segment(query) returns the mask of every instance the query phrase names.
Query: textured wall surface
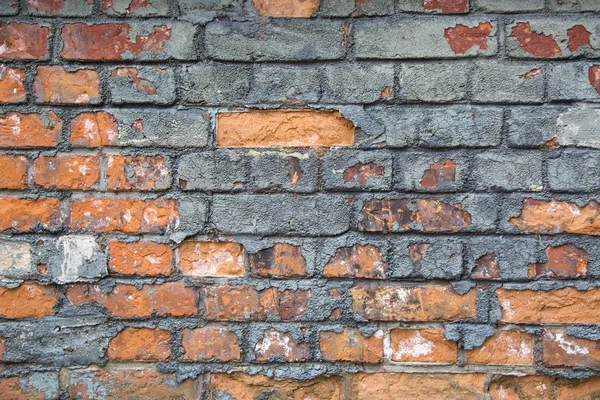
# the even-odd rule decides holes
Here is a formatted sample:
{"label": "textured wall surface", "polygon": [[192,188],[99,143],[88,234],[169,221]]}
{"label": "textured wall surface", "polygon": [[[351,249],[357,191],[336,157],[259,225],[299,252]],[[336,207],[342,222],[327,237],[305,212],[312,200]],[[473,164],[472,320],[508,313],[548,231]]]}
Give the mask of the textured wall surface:
{"label": "textured wall surface", "polygon": [[543,399],[594,399],[600,397],[600,163],[600,0],[0,0],[0,399],[210,399],[214,400]]}

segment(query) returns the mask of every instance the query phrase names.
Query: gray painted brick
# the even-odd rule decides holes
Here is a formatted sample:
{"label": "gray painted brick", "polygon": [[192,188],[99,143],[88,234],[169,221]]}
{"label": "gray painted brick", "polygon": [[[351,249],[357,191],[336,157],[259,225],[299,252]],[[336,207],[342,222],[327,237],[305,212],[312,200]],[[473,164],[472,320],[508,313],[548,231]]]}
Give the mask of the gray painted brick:
{"label": "gray painted brick", "polygon": [[270,191],[313,192],[316,190],[318,173],[318,160],[316,155],[312,152],[306,152],[250,151],[247,156],[250,160],[251,164],[251,175],[254,188],[258,190]]}
{"label": "gray painted brick", "polygon": [[170,4],[173,2],[169,0],[155,0],[144,2],[142,6],[134,8],[130,7],[132,0],[111,0],[111,6],[106,8],[103,5],[102,9],[107,15],[116,16],[141,17],[154,17],[169,16]]}
{"label": "gray painted brick", "polygon": [[558,144],[562,146],[588,147],[593,148],[600,148],[600,126],[598,122],[600,121],[600,108],[574,108],[560,114],[556,121],[556,133]]}
{"label": "gray painted brick", "polygon": [[221,149],[211,152],[196,153],[185,155],[180,159],[177,177],[180,187],[184,190],[219,191],[231,191],[244,189],[248,181],[249,167],[249,162],[242,152],[237,152],[225,149]]}
{"label": "gray painted brick", "polygon": [[[62,5],[57,11],[49,13],[45,11],[42,3],[42,7],[36,7],[34,2],[31,1],[27,2],[26,9],[27,14],[38,16],[54,16],[58,17],[67,16],[71,17],[76,16],[82,17],[91,15],[93,11],[93,4],[87,1],[77,0],[64,0]],[[3,0],[3,4],[6,1],[10,3],[10,0]],[[116,1],[124,1],[122,0],[113,0]]]}
{"label": "gray painted brick", "polygon": [[469,238],[466,242],[466,268],[467,272],[471,272],[475,267],[476,260],[486,255],[493,255],[500,271],[500,280],[514,280],[521,281],[528,280],[528,265],[538,261],[539,253],[542,247],[540,241],[533,238],[503,237],[494,237],[493,239],[485,237]]}
{"label": "gray painted brick", "polygon": [[317,16],[329,17],[368,16],[377,16],[392,15],[394,12],[394,4],[392,0],[371,0],[367,2],[361,2],[354,0],[321,0]]}
{"label": "gray painted brick", "polygon": [[18,14],[19,10],[18,5],[19,0],[7,0],[0,2],[0,15],[6,16]]}
{"label": "gray painted brick", "polygon": [[[416,153],[410,152],[394,152],[394,181],[396,189],[402,191],[449,192],[457,191],[463,188],[467,176],[467,159],[459,154],[446,152],[442,153],[428,153],[422,152]],[[454,172],[452,180],[452,174],[447,175],[447,179],[443,178],[438,179],[439,184],[431,186],[424,182],[425,174],[427,171],[436,176],[434,171],[438,171],[449,161],[454,161],[455,165]],[[436,162],[436,167],[440,167],[440,169],[433,167]]]}
{"label": "gray painted brick", "polygon": [[552,158],[547,161],[548,180],[549,185],[552,190],[572,192],[583,192],[600,189],[600,154],[598,151],[582,150],[563,150],[559,157]]}
{"label": "gray painted brick", "polygon": [[476,66],[472,80],[472,86],[473,100],[478,102],[493,103],[500,103],[504,102],[517,103],[542,103],[544,94],[544,70],[538,74],[530,77],[526,77],[527,74],[538,69],[542,65],[538,64],[522,63],[479,62]]}
{"label": "gray painted brick", "polygon": [[359,64],[341,64],[329,65],[324,68],[325,81],[323,89],[323,97],[322,101],[333,103],[371,103],[379,100],[383,97],[382,92],[388,87],[393,97],[393,91],[394,73],[392,64],[381,64],[361,63]]}
{"label": "gray painted brick", "polygon": [[399,73],[400,91],[402,98],[413,101],[438,102],[456,101],[465,99],[467,95],[468,85],[468,77],[471,73],[471,65],[466,63],[419,63],[417,64],[403,64]]}
{"label": "gray painted brick", "polygon": [[512,147],[538,147],[542,146],[555,137],[556,123],[560,110],[556,108],[527,107],[521,108],[514,108],[510,110],[510,114],[507,120],[508,136],[508,145]]}
{"label": "gray painted brick", "polygon": [[497,190],[525,190],[540,191],[542,187],[542,164],[541,153],[534,151],[529,152],[511,153],[508,154],[496,152],[485,153],[474,156],[473,160],[472,183],[477,189],[484,190],[496,189]]}
{"label": "gray painted brick", "polygon": [[[275,103],[288,102],[318,102],[320,95],[320,78],[321,74],[320,69],[316,67],[273,65],[258,65],[254,67],[252,79],[249,90],[248,99],[253,102]],[[240,97],[244,93],[241,89]]]}
{"label": "gray painted brick", "polygon": [[543,10],[545,6],[545,0],[531,0],[527,1],[519,0],[474,0],[475,6],[479,11],[489,12],[512,13]]}
{"label": "gray painted brick", "polygon": [[185,102],[212,105],[217,105],[238,104],[243,103],[245,97],[250,87],[251,73],[250,67],[236,64],[237,65],[210,63],[201,63],[183,69],[184,92],[183,97]]}
{"label": "gray painted brick", "polygon": [[600,95],[589,82],[589,68],[594,64],[587,62],[580,62],[576,63],[569,63],[555,64],[548,68],[548,100],[585,100],[600,101]]}
{"label": "gray painted brick", "polygon": [[[111,93],[111,97],[114,104],[141,103],[172,104],[175,99],[175,79],[173,70],[169,68],[151,67],[118,67],[111,70],[108,81],[108,85]],[[137,78],[141,81],[136,82]]]}
{"label": "gray painted brick", "polygon": [[429,238],[409,238],[402,237],[395,238],[390,241],[393,254],[392,262],[390,264],[389,276],[395,278],[436,279],[456,279],[460,277],[462,273],[462,260],[463,246],[460,240],[454,239],[433,237]]}
{"label": "gray painted brick", "polygon": [[600,4],[595,0],[550,0],[550,8],[559,11],[575,12],[588,11],[600,11]]}
{"label": "gray painted brick", "polygon": [[337,149],[327,153],[323,159],[323,179],[325,189],[336,190],[390,190],[392,182],[392,158],[390,153],[386,151],[361,151]]}

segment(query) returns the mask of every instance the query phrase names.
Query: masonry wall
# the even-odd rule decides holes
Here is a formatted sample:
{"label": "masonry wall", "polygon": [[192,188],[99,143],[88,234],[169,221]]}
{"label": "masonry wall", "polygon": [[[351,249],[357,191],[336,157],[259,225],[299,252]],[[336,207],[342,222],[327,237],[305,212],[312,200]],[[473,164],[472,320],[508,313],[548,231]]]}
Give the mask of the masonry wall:
{"label": "masonry wall", "polygon": [[251,399],[590,399],[600,397],[600,218],[600,2],[593,0],[0,0],[0,367],[0,399],[102,399],[106,398]]}

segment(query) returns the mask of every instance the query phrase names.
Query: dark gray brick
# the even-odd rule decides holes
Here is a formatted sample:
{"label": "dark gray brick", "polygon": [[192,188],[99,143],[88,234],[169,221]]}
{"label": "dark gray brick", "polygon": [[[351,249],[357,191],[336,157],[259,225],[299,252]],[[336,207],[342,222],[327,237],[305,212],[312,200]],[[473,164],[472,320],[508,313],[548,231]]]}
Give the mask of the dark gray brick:
{"label": "dark gray brick", "polygon": [[323,101],[333,103],[371,103],[387,97],[382,94],[386,88],[390,91],[389,97],[393,96],[394,73],[392,64],[383,64],[361,63],[359,64],[339,64],[326,66],[324,70],[325,76],[325,81],[323,91]]}
{"label": "dark gray brick", "polygon": [[564,191],[594,191],[600,189],[600,152],[587,150],[563,150],[560,156],[547,160],[548,182],[551,190]]}
{"label": "dark gray brick", "polygon": [[273,191],[310,192],[314,192],[316,189],[318,173],[318,160],[316,155],[312,152],[305,152],[251,151],[247,153],[251,161],[251,175],[254,188],[258,190]]}
{"label": "dark gray brick", "polygon": [[491,152],[476,155],[473,159],[472,183],[477,189],[486,190],[494,189],[505,190],[519,190],[542,191],[542,164],[541,153],[537,151],[527,151],[529,152],[509,153]]}
{"label": "dark gray brick", "polygon": [[572,12],[591,11],[600,11],[600,4],[595,0],[550,0],[550,7],[555,10],[562,11]]}
{"label": "dark gray brick", "polygon": [[10,15],[14,15],[18,14],[19,10],[18,5],[19,1],[17,0],[5,0],[1,2],[0,3],[0,15],[6,16]]}
{"label": "dark gray brick", "polygon": [[442,102],[462,100],[466,98],[468,87],[468,77],[471,73],[471,64],[461,63],[428,63],[406,64],[402,65],[399,76],[400,88],[401,97],[408,100],[432,102]]}
{"label": "dark gray brick", "polygon": [[180,187],[184,190],[219,191],[231,191],[244,189],[248,181],[249,167],[249,161],[242,152],[237,152],[225,149],[221,149],[215,151],[190,154],[184,156],[180,159],[177,178]]}
{"label": "dark gray brick", "polygon": [[589,68],[594,64],[587,62],[580,62],[576,63],[567,63],[555,64],[548,68],[548,100],[585,100],[600,101],[600,95],[590,83],[589,76]]}
{"label": "dark gray brick", "polygon": [[170,4],[173,2],[169,0],[155,0],[144,2],[142,6],[138,7],[131,7],[132,0],[111,0],[111,5],[108,7],[102,7],[103,12],[109,15],[114,16],[145,17],[154,17],[169,16]]}
{"label": "dark gray brick", "polygon": [[261,65],[255,65],[252,80],[248,97],[250,101],[255,102],[273,103],[292,102],[318,102],[320,95],[320,79],[321,73],[319,68],[310,66]]}
{"label": "dark gray brick", "polygon": [[179,8],[180,18],[194,23],[205,24],[213,20],[218,16],[226,16],[232,13],[242,11],[243,0],[179,0],[177,1]]}
{"label": "dark gray brick", "polygon": [[512,147],[539,147],[544,145],[555,137],[556,123],[560,110],[556,108],[527,107],[521,108],[514,108],[510,110],[510,114],[507,120],[508,134],[508,145]]}
{"label": "dark gray brick", "polygon": [[341,149],[337,150],[333,150],[326,154],[323,160],[323,173],[322,173],[325,189],[338,190],[387,190],[391,189],[392,179],[392,158],[390,153],[386,151],[366,151],[344,150]]}
{"label": "dark gray brick", "polygon": [[394,152],[394,174],[395,188],[401,191],[417,191],[450,192],[462,189],[466,179],[467,171],[467,161],[465,157],[455,153],[432,153]]}
{"label": "dark gray brick", "polygon": [[[92,14],[93,10],[93,3],[87,1],[75,0],[64,0],[61,5],[56,11],[50,12],[45,12],[44,1],[40,6],[36,6],[37,1],[28,1],[27,3],[26,10],[27,14],[39,16],[55,16],[59,17],[66,16],[88,16]],[[11,3],[11,0],[3,0],[2,3],[6,2]],[[124,2],[124,0],[112,0],[115,1],[119,1]],[[4,6],[0,6],[0,8]]]}
{"label": "dark gray brick", "polygon": [[321,0],[317,16],[330,17],[365,16],[377,16],[392,15],[394,12],[394,5],[392,0],[371,0],[367,2],[361,2],[354,0]]}
{"label": "dark gray brick", "polygon": [[183,69],[183,88],[184,92],[183,97],[185,102],[212,105],[243,104],[245,97],[250,89],[251,71],[250,66],[212,63],[203,63],[188,67]]}
{"label": "dark gray brick", "polygon": [[509,102],[512,103],[542,103],[544,94],[544,69],[539,70],[541,64],[520,63],[480,62],[476,64],[472,80],[472,92],[473,100],[478,102],[495,103]]}
{"label": "dark gray brick", "polygon": [[393,258],[390,264],[389,277],[396,278],[437,279],[456,279],[460,277],[463,271],[462,264],[463,243],[456,239],[434,237],[422,238],[409,238],[401,237],[392,239],[390,242],[393,254]]}
{"label": "dark gray brick", "polygon": [[474,0],[474,5],[477,10],[485,12],[514,13],[543,10],[545,6],[545,0],[532,0],[528,1],[516,0]]}
{"label": "dark gray brick", "polygon": [[175,80],[173,70],[169,68],[149,67],[119,67],[111,70],[109,75],[108,84],[111,94],[112,101],[116,104],[141,103],[172,104],[175,99]]}
{"label": "dark gray brick", "polygon": [[573,108],[561,113],[556,121],[556,133],[558,144],[562,146],[588,147],[593,148],[600,148],[600,126],[598,122],[600,119],[600,108]]}

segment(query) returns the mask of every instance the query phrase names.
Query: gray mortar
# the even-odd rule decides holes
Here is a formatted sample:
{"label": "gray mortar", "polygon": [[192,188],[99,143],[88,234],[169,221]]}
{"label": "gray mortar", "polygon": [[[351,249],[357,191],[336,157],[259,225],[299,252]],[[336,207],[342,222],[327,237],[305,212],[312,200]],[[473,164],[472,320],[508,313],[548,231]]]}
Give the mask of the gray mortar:
{"label": "gray mortar", "polygon": [[459,324],[449,323],[444,325],[445,331],[444,335],[446,339],[460,343],[461,347],[466,350],[472,350],[482,345],[486,338],[493,335],[498,331],[493,325],[467,324]]}

